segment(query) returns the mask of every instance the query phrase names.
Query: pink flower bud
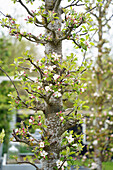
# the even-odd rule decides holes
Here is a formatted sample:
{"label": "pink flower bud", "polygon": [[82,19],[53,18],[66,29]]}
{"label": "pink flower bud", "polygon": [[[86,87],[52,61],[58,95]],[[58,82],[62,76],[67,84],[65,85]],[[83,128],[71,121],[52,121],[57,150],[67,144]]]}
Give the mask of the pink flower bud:
{"label": "pink flower bud", "polygon": [[31,115],[30,118],[32,121],[34,119]]}
{"label": "pink flower bud", "polygon": [[37,124],[40,126],[43,124],[40,122]]}
{"label": "pink flower bud", "polygon": [[38,118],[41,119],[41,115],[39,115]]}

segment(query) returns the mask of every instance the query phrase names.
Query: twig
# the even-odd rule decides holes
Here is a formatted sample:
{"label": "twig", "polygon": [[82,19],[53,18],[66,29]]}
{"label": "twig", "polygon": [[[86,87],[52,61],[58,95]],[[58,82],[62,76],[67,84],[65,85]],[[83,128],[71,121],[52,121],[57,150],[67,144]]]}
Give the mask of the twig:
{"label": "twig", "polygon": [[27,161],[22,161],[24,162],[18,161],[16,162],[19,164],[27,164],[25,163],[30,164],[36,168],[36,170],[40,170],[39,169],[34,163]]}
{"label": "twig", "polygon": [[[29,15],[31,15],[33,18],[34,16],[24,4],[21,0],[16,1],[18,2],[25,8]],[[36,23],[38,23],[42,25],[44,24],[41,22],[36,18]]]}
{"label": "twig", "polygon": [[40,67],[33,63],[33,61],[29,58],[25,59],[31,62],[30,63],[34,66],[35,66],[36,70],[37,68],[41,76],[41,78],[43,78],[43,74],[44,74],[40,68]]}
{"label": "twig", "polygon": [[73,4],[74,0],[70,5],[68,5],[62,9],[65,9],[72,6],[82,6],[86,4],[78,4],[79,0],[77,2]]}
{"label": "twig", "polygon": [[61,165],[58,169],[59,170],[60,170],[64,163],[65,163],[66,159],[66,157],[65,157]]}
{"label": "twig", "polygon": [[98,7],[96,6],[94,6],[94,7],[90,9],[86,12],[83,14],[86,14],[90,12],[96,8]]}
{"label": "twig", "polygon": [[29,141],[22,139],[19,138],[16,134],[15,130],[13,128],[13,133],[12,134],[13,136],[16,140],[18,142],[24,143],[30,146]]}
{"label": "twig", "polygon": [[69,116],[75,109],[75,105],[73,109],[72,107],[72,110],[65,116]]}
{"label": "twig", "polygon": [[0,11],[1,14],[6,17],[7,16]]}
{"label": "twig", "polygon": [[[39,43],[44,44],[42,45],[46,44],[46,41],[45,41],[38,39],[35,35],[31,34],[30,33],[30,37],[28,34],[25,35],[21,33],[20,32],[15,30],[16,31],[13,31],[12,35],[15,34],[13,35],[17,34],[21,35],[23,37],[32,42]],[[12,30],[13,28],[14,30],[14,28],[8,25],[4,24],[3,26]],[[28,36],[29,36],[29,37],[28,38]],[[34,39],[34,40],[33,41],[33,39]]]}
{"label": "twig", "polygon": [[80,48],[82,48],[82,46],[77,43],[74,38],[69,39],[71,40]]}
{"label": "twig", "polygon": [[8,74],[0,67],[0,70],[6,74],[6,75],[12,83],[16,91],[17,95],[19,98],[20,100],[20,96],[18,91],[14,83]]}
{"label": "twig", "polygon": [[110,21],[113,16],[113,13],[110,18],[109,16],[109,19],[106,19],[106,22],[102,25],[104,26]]}

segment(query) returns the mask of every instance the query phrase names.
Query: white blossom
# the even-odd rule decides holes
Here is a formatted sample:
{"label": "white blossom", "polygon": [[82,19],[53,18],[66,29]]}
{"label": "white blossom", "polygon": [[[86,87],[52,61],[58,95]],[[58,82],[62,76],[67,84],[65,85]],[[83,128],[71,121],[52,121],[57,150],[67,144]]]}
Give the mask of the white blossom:
{"label": "white blossom", "polygon": [[98,143],[97,139],[96,141],[95,139],[93,142],[93,145],[97,145]]}
{"label": "white blossom", "polygon": [[[61,165],[62,165],[62,170],[64,170],[64,167],[67,167],[67,161],[66,161],[64,163],[62,161],[58,160],[56,163],[58,168],[60,168]],[[63,164],[63,165],[62,165]]]}
{"label": "white blossom", "polygon": [[104,131],[105,129],[106,128],[101,128],[101,131]]}
{"label": "white blossom", "polygon": [[45,86],[45,89],[47,92],[52,90],[51,89],[49,86]]}
{"label": "white blossom", "polygon": [[93,117],[94,115],[95,114],[90,114],[90,117]]}
{"label": "white blossom", "polygon": [[39,91],[41,87],[39,86],[37,86],[37,88]]}
{"label": "white blossom", "polygon": [[110,125],[112,125],[113,123],[113,121],[107,120],[106,119],[106,123]]}
{"label": "white blossom", "polygon": [[81,92],[84,92],[86,90],[83,88],[81,88]]}
{"label": "white blossom", "polygon": [[60,119],[62,122],[64,119],[64,117],[61,116]]}
{"label": "white blossom", "polygon": [[68,138],[66,135],[66,137],[69,143],[71,143],[75,140],[74,139],[71,134]]}
{"label": "white blossom", "polygon": [[44,148],[44,142],[41,142],[39,143],[41,148]]}
{"label": "white blossom", "polygon": [[58,91],[54,93],[54,96],[57,97],[61,97],[62,96],[60,92],[59,93]]}
{"label": "white blossom", "polygon": [[92,79],[94,79],[95,75],[96,74],[92,74]]}
{"label": "white blossom", "polygon": [[85,155],[81,158],[84,160],[87,158]]}
{"label": "white blossom", "polygon": [[53,67],[51,65],[50,67],[49,65],[48,70],[53,71]]}
{"label": "white blossom", "polygon": [[68,163],[67,165],[67,161],[65,161],[63,165],[63,166],[67,167]]}
{"label": "white blossom", "polygon": [[35,69],[34,65],[32,65],[30,69],[30,73],[31,72]]}
{"label": "white blossom", "polygon": [[18,133],[20,131],[17,129],[15,129],[15,133]]}
{"label": "white blossom", "polygon": [[56,74],[53,76],[54,80],[56,80],[61,76],[57,74]]}
{"label": "white blossom", "polygon": [[91,169],[96,169],[98,165],[94,162],[91,164]]}
{"label": "white blossom", "polygon": [[109,124],[112,125],[113,125],[113,121],[110,121]]}
{"label": "white blossom", "polygon": [[56,68],[56,65],[51,66],[54,68]]}
{"label": "white blossom", "polygon": [[109,111],[109,115],[113,116],[113,112],[111,111]]}
{"label": "white blossom", "polygon": [[47,152],[43,150],[44,151],[40,151],[41,156],[45,158],[45,157],[48,153]]}
{"label": "white blossom", "polygon": [[99,124],[102,125],[102,121],[100,121]]}
{"label": "white blossom", "polygon": [[60,166],[61,166],[63,162],[59,160],[56,162],[58,168],[60,168]]}
{"label": "white blossom", "polygon": [[87,83],[84,83],[84,87],[88,86],[87,85]]}
{"label": "white blossom", "polygon": [[95,131],[93,129],[89,131],[92,133]]}
{"label": "white blossom", "polygon": [[22,76],[24,73],[24,71],[19,71],[21,72],[17,74],[20,76]]}
{"label": "white blossom", "polygon": [[91,108],[92,111],[94,111],[94,108]]}
{"label": "white blossom", "polygon": [[113,152],[113,148],[111,148],[111,152]]}
{"label": "white blossom", "polygon": [[107,96],[107,99],[110,99],[111,97],[111,95],[109,93]]}
{"label": "white blossom", "polygon": [[29,123],[32,123],[32,119],[29,119]]}
{"label": "white blossom", "polygon": [[96,91],[93,95],[96,97],[99,97],[99,95]]}
{"label": "white blossom", "polygon": [[62,56],[57,54],[58,53],[53,53],[52,56],[56,62],[56,60],[60,60],[58,59]]}
{"label": "white blossom", "polygon": [[88,148],[92,149],[94,147],[92,145]]}

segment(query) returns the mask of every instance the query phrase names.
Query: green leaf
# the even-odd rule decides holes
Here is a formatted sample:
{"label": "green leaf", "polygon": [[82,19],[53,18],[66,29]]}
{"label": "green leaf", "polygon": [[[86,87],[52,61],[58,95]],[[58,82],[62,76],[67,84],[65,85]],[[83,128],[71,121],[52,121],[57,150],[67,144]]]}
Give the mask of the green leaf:
{"label": "green leaf", "polygon": [[92,42],[88,43],[93,46],[96,45]]}

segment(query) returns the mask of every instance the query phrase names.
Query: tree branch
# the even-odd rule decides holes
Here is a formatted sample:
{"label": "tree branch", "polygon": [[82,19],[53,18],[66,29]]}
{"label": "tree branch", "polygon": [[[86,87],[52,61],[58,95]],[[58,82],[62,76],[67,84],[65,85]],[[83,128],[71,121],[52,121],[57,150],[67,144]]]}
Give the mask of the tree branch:
{"label": "tree branch", "polygon": [[37,69],[38,69],[38,70],[40,74],[42,80],[44,74],[40,68],[40,67],[33,63],[33,61],[29,58],[25,59],[29,61],[30,61],[31,64]]}
{"label": "tree branch", "polygon": [[112,0],[107,0],[105,6],[104,4],[104,9],[103,9],[102,14],[104,17],[105,11],[106,13],[108,8],[109,8],[111,1]]}
{"label": "tree branch", "polygon": [[1,14],[6,17],[7,16],[0,11]]}
{"label": "tree branch", "polygon": [[[68,116],[75,110],[75,105],[68,114],[65,115]],[[66,111],[68,111],[67,109]]]}
{"label": "tree branch", "polygon": [[69,29],[69,26],[67,30],[66,33],[67,31],[66,35],[61,38],[57,39],[57,41],[55,42],[59,43],[61,41],[66,39],[70,34],[73,29],[73,27],[70,27]]}
{"label": "tree branch", "polygon": [[37,165],[33,163],[28,161],[25,161],[21,162],[23,161],[18,161],[16,160],[18,164],[30,164],[36,168],[36,170],[41,170],[36,166]]}
{"label": "tree branch", "polygon": [[29,141],[22,139],[19,138],[16,134],[15,130],[13,128],[13,133],[12,134],[16,141],[17,142],[25,143],[26,144],[30,146],[30,145]]}
{"label": "tree branch", "polygon": [[54,10],[56,13],[58,9],[62,0],[56,0],[56,2],[53,10]]}
{"label": "tree branch", "polygon": [[[78,4],[80,0],[79,0],[75,3],[70,3],[72,4],[68,5],[62,9],[65,9],[72,6],[82,6],[86,4]],[[74,1],[73,0],[73,2],[74,2]]]}
{"label": "tree branch", "polygon": [[[19,0],[16,2],[18,2],[25,8],[29,15],[32,15],[30,16],[35,17],[24,4],[22,1],[23,0]],[[41,23],[36,17],[36,23],[43,25],[42,21]]]}
{"label": "tree branch", "polygon": [[19,92],[16,87],[14,83],[8,74],[0,67],[0,70],[6,74],[6,75],[9,79],[13,85],[16,91],[17,95],[17,97],[21,98],[20,97]]}
{"label": "tree branch", "polygon": [[[36,37],[35,35],[31,34],[30,35],[28,34],[25,35],[21,33],[18,31],[16,31],[16,29],[8,25],[4,24],[3,26],[10,29],[11,30],[13,30],[12,35],[20,35],[28,40],[32,42],[44,44],[43,45],[47,44],[46,43],[46,41],[41,40]],[[33,39],[34,39],[34,40],[33,41]]]}
{"label": "tree branch", "polygon": [[70,38],[70,41],[71,39],[74,43],[75,44],[80,48],[82,48],[82,46],[77,43],[74,38]]}
{"label": "tree branch", "polygon": [[66,156],[65,156],[63,161],[59,168],[57,169],[60,170],[61,170],[62,166],[63,166],[66,160]]}
{"label": "tree branch", "polygon": [[109,16],[109,19],[106,19],[106,22],[101,26],[104,26],[110,21],[113,16],[113,13],[110,18]]}
{"label": "tree branch", "polygon": [[94,6],[94,7],[90,9],[86,12],[83,14],[86,14],[90,12],[96,8],[98,7],[96,6]]}
{"label": "tree branch", "polygon": [[36,93],[40,95],[40,98],[43,98],[46,102],[46,99],[44,95],[38,92],[32,90],[32,92],[31,92],[27,89],[25,89],[27,93],[32,94]]}
{"label": "tree branch", "polygon": [[[20,97],[19,91],[17,89],[14,83],[8,74],[0,67],[0,70],[6,74],[6,75],[9,79],[13,85],[15,89],[17,94],[17,98],[15,98],[23,103],[21,104],[23,104],[27,107],[25,108],[29,108],[29,107]],[[33,108],[32,107],[32,109],[33,109]],[[36,111],[36,108],[35,109]]]}

